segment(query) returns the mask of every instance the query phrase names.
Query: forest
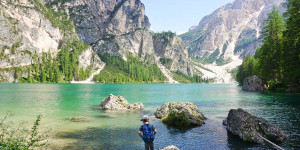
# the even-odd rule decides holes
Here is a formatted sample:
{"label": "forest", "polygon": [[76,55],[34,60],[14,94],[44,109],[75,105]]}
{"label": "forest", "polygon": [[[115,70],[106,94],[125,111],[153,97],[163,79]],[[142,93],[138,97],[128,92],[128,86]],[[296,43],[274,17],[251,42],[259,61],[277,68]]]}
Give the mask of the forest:
{"label": "forest", "polygon": [[95,76],[94,79],[96,82],[105,83],[151,83],[156,82],[154,83],[164,82],[166,78],[156,64],[147,63],[136,56],[130,55],[127,57],[127,61],[125,61],[121,58],[117,56],[112,56],[108,54],[105,54],[100,56],[101,60],[102,60],[107,64],[104,69],[104,70],[100,72],[100,74]]}
{"label": "forest", "polygon": [[238,67],[237,75],[236,77],[240,84],[242,84],[244,79],[250,76],[255,75],[261,77],[265,82],[268,87],[268,90],[282,91],[287,88],[291,89],[295,92],[299,92],[300,78],[300,20],[300,0],[289,0],[287,4],[287,11],[283,15],[274,7],[272,11],[264,21],[261,34],[262,45],[257,50],[254,56],[246,56],[241,66]]}
{"label": "forest", "polygon": [[84,70],[83,68],[79,68],[79,55],[86,49],[88,45],[86,45],[82,42],[75,40],[70,39],[62,46],[60,51],[56,57],[52,57],[51,53],[43,53],[42,57],[39,57],[37,53],[31,54],[32,58],[33,64],[25,68],[26,74],[27,72],[27,77],[20,77],[23,73],[24,69],[22,67],[18,67],[14,68],[14,77],[16,81],[26,83],[59,83],[70,82],[75,79],[76,80],[84,80],[90,76],[92,69],[91,67]]}

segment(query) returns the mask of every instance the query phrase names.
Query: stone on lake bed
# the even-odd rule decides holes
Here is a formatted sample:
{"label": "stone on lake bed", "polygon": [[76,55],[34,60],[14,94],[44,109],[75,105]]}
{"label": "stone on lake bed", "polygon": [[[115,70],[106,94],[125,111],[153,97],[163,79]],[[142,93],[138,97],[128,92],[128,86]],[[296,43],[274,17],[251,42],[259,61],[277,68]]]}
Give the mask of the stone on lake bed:
{"label": "stone on lake bed", "polygon": [[162,149],[158,149],[161,150],[180,150],[180,149],[173,145],[169,146],[168,146]]}
{"label": "stone on lake bed", "polygon": [[69,119],[73,122],[87,122],[91,121],[91,118],[85,117],[72,117]]}
{"label": "stone on lake bed", "polygon": [[206,118],[200,111],[196,105],[192,103],[186,102],[169,102],[171,103],[166,103],[157,109],[157,110],[154,114],[157,118],[162,119],[162,122],[168,125],[172,126],[176,128],[185,129],[197,126],[200,126],[205,123],[204,121]]}
{"label": "stone on lake bed", "polygon": [[97,117],[102,118],[115,118],[111,115],[107,114],[100,114],[102,115],[98,115]]}
{"label": "stone on lake bed", "polygon": [[252,115],[244,110],[240,108],[238,109],[231,109],[229,112],[228,116],[223,122],[224,125],[227,126],[227,130],[235,135],[239,136],[242,140],[250,142],[258,143],[262,143],[264,142],[262,138],[259,135],[273,142],[281,142],[286,138],[285,135],[281,129],[271,124],[266,120],[263,118]]}
{"label": "stone on lake bed", "polygon": [[101,103],[100,108],[106,110],[142,110],[144,109],[144,105],[140,102],[133,104],[128,103],[128,101],[122,96],[116,96],[111,94],[104,99],[103,99]]}

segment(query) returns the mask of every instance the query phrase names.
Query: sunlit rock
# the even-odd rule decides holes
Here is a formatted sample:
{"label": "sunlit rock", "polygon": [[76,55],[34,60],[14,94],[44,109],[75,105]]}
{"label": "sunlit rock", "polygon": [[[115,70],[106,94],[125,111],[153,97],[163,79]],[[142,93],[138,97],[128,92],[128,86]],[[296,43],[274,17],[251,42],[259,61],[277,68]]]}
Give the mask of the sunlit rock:
{"label": "sunlit rock", "polygon": [[160,107],[159,107],[155,113],[156,118],[162,119],[163,122],[171,126],[178,128],[184,129],[196,126],[200,126],[205,123],[204,121],[206,118],[200,111],[196,105],[192,103],[186,102],[169,102],[171,103],[166,103]]}
{"label": "sunlit rock", "polygon": [[133,104],[128,103],[128,101],[122,96],[116,96],[111,94],[105,98],[101,103],[100,108],[106,110],[142,110],[144,109],[144,105],[140,102]]}

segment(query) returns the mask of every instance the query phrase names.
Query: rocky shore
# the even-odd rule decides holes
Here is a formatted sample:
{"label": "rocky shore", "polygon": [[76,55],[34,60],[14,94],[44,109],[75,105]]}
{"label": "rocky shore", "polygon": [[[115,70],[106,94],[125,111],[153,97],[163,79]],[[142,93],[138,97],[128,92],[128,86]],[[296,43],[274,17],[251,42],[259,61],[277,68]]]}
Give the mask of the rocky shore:
{"label": "rocky shore", "polygon": [[266,88],[265,88],[263,79],[257,76],[250,76],[252,77],[245,78],[243,82],[242,90],[247,91],[257,91],[262,92],[266,90]]}

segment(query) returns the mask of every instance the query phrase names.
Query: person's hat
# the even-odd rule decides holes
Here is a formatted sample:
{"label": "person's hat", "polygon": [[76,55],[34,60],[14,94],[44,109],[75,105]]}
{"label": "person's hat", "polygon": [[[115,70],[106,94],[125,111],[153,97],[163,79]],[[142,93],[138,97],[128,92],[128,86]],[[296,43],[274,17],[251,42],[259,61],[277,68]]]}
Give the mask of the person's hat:
{"label": "person's hat", "polygon": [[149,117],[146,115],[145,115],[141,117],[141,121],[145,120],[149,120]]}

